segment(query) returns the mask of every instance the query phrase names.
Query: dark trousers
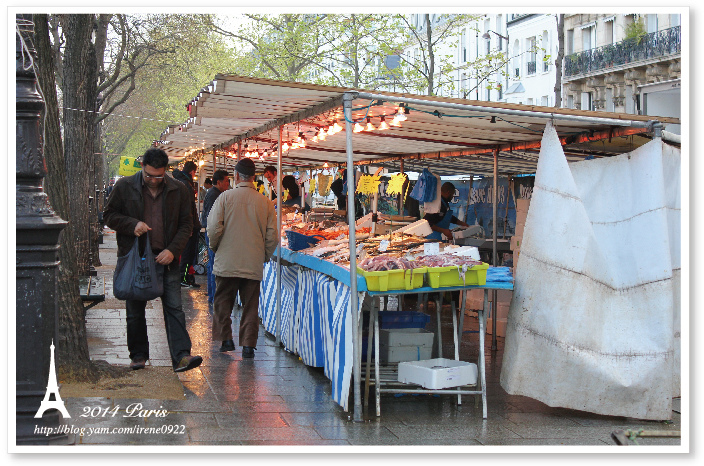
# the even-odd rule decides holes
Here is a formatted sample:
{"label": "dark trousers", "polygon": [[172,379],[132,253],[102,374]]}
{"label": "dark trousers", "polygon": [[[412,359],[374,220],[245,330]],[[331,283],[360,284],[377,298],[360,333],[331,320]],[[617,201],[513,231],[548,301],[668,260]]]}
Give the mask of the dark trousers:
{"label": "dark trousers", "polygon": [[223,341],[233,339],[231,316],[235,301],[238,292],[243,305],[242,317],[240,321],[239,340],[239,346],[245,346],[256,347],[259,327],[258,310],[260,287],[260,281],[235,277],[223,277],[215,275],[216,287],[213,309],[212,340],[217,341]]}
{"label": "dark trousers", "polygon": [[181,255],[180,260],[179,266],[181,278],[183,280],[185,280],[189,267],[195,265],[196,258],[197,254],[197,247],[199,239],[199,231],[194,231],[190,237]]}
{"label": "dark trousers", "polygon": [[215,277],[213,273],[213,269],[215,254],[209,247],[209,238],[206,232],[205,238],[207,249],[208,254],[207,273],[207,284],[208,302],[213,304],[216,286]]}
{"label": "dark trousers", "polygon": [[[186,327],[185,314],[182,308],[181,297],[180,274],[173,262],[164,272],[164,293],[161,297],[168,345],[173,366],[176,367],[182,357],[190,354],[191,348],[191,341]],[[127,342],[131,360],[140,354],[149,360],[149,346],[145,313],[146,301],[126,300]]]}

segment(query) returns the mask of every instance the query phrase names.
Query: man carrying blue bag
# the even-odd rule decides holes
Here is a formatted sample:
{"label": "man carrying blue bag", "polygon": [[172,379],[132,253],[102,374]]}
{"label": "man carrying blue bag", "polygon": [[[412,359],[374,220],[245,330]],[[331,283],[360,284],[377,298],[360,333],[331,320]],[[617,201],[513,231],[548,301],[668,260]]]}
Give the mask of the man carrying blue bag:
{"label": "man carrying blue bag", "polygon": [[[135,238],[139,238],[139,251],[143,254],[148,240],[155,257],[155,261],[164,266],[162,303],[168,343],[174,371],[181,372],[198,367],[202,362],[201,356],[191,356],[191,342],[187,329],[181,302],[181,291],[178,259],[190,237],[193,224],[191,209],[192,197],[185,185],[167,175],[168,157],[162,149],[148,149],[142,158],[142,170],[134,175],[117,180],[104,211],[105,224],[117,232],[118,258],[127,255],[134,245]],[[127,299],[126,304],[127,341],[131,362],[130,367],[134,370],[143,369],[149,357],[149,346],[145,313],[146,301]]]}

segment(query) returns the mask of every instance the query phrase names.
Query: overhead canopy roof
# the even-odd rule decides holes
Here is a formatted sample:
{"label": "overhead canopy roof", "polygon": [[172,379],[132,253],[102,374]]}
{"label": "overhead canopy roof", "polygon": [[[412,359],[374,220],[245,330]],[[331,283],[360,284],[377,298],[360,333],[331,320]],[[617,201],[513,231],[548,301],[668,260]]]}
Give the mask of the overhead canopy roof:
{"label": "overhead canopy roof", "polygon": [[[286,151],[281,159],[284,171],[346,164],[347,159],[345,130],[328,137],[324,141],[312,142],[316,132],[336,121],[344,128],[343,94],[353,91],[352,118],[366,126],[368,116],[376,128],[382,115],[388,124],[402,104],[409,110],[400,127],[354,133],[351,141],[355,163],[386,167],[398,171],[403,158],[406,172],[428,166],[438,175],[493,173],[493,152],[498,149],[498,171],[503,174],[533,173],[536,167],[542,134],[546,122],[551,118],[564,144],[568,160],[580,160],[589,155],[608,156],[630,151],[648,140],[649,120],[678,124],[679,120],[671,118],[584,111],[560,108],[531,106],[430,96],[371,91],[218,74],[188,105],[189,118],[185,123],[168,127],[155,144],[166,151],[172,159],[201,158],[211,161],[215,152],[219,164],[227,161],[233,166],[238,147],[263,151],[277,147],[279,126],[283,128],[282,141],[292,144],[302,131],[306,138],[306,147]],[[253,158],[259,169],[277,163],[276,155]]]}

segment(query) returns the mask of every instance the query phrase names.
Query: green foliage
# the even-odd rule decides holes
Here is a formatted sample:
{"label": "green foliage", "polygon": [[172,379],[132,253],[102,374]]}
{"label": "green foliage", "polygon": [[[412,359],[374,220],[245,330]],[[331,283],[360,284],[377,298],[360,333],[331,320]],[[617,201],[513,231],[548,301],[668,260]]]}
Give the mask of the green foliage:
{"label": "green foliage", "polygon": [[633,22],[627,25],[625,29],[625,40],[633,40],[637,43],[640,43],[643,37],[647,35],[647,31],[645,25],[643,17],[639,17],[635,18]]}
{"label": "green foliage", "polygon": [[185,105],[219,72],[233,71],[233,50],[220,35],[213,33],[210,27],[211,18],[199,15],[162,15],[130,18],[138,25],[141,34],[150,44],[158,44],[161,52],[155,55],[149,63],[136,72],[136,87],[127,101],[119,106],[103,123],[103,152],[107,154],[108,174],[112,176],[117,174],[117,163],[120,155],[131,156],[140,156],[169,124],[180,124],[189,117]]}

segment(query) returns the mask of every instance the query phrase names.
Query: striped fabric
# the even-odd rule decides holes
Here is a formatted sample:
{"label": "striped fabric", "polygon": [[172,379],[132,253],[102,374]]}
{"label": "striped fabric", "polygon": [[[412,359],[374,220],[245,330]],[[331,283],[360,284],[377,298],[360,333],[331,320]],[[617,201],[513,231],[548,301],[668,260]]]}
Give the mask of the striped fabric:
{"label": "striped fabric", "polygon": [[[347,411],[353,364],[352,341],[352,317],[349,311],[351,291],[349,287],[326,275],[303,267],[282,267],[282,311],[281,340],[286,350],[298,355],[305,364],[316,367],[324,367],[324,373],[332,382],[333,399]],[[276,262],[272,261],[265,265],[260,297],[260,316],[267,331],[274,334],[276,326]],[[364,294],[359,292],[358,313],[360,313]]]}

